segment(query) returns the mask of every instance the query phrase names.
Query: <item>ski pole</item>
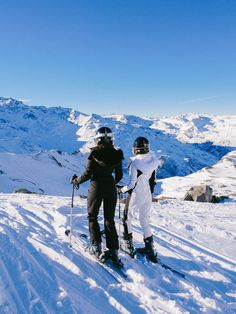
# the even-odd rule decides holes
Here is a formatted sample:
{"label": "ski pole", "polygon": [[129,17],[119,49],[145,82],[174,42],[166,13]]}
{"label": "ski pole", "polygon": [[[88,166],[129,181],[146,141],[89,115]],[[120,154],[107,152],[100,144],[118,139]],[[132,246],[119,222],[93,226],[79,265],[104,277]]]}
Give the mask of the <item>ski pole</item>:
{"label": "ski pole", "polygon": [[121,194],[122,193],[118,192],[118,203],[119,217],[119,224],[118,235],[119,241],[120,243],[121,235],[120,236],[121,231],[120,228],[121,230]]}
{"label": "ski pole", "polygon": [[70,233],[69,231],[70,236],[69,239],[70,247],[72,246],[71,244],[72,228],[72,215],[74,204],[74,191],[75,187],[73,183],[72,192],[71,204],[70,211]]}

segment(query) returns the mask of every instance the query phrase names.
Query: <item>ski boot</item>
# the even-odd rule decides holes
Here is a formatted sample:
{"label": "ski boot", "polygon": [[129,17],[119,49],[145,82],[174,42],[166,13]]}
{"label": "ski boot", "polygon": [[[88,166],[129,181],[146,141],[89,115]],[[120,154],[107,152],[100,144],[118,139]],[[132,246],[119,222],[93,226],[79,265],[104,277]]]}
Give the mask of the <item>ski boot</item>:
{"label": "ski boot", "polygon": [[157,252],[155,250],[154,246],[153,237],[151,236],[149,237],[144,239],[146,255],[149,260],[154,263],[158,263],[159,261],[158,257],[157,256]]}
{"label": "ski boot", "polygon": [[99,244],[94,244],[89,248],[89,252],[93,255],[98,259],[99,259],[99,258],[102,253],[101,246],[100,242]]}
{"label": "ski boot", "polygon": [[121,261],[118,256],[118,250],[116,249],[108,249],[110,250],[105,250],[101,255],[99,259],[102,263],[104,263],[109,259],[114,263],[112,264],[118,268],[122,268],[123,267],[123,263]]}
{"label": "ski boot", "polygon": [[115,266],[119,268],[122,268],[124,266],[120,259],[119,260],[118,253],[118,249],[111,249],[109,250],[110,252],[110,258]]}
{"label": "ski boot", "polygon": [[135,248],[133,244],[132,233],[128,234],[124,234],[124,239],[123,241],[125,246],[125,250],[133,259],[136,252]]}

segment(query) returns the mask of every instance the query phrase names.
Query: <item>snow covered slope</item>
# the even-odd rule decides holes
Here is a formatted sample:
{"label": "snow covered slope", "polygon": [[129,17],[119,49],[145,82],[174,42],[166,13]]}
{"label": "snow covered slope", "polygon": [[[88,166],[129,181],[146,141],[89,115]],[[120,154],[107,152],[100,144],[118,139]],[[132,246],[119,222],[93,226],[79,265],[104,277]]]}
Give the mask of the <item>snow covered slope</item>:
{"label": "snow covered slope", "polygon": [[159,197],[166,196],[171,197],[178,198],[182,199],[187,191],[194,185],[208,185],[212,187],[214,195],[223,196],[236,196],[236,150],[227,154],[218,162],[214,165],[209,167],[205,167],[197,172],[187,176],[183,177],[178,176],[161,180],[158,180],[158,189],[155,191],[159,194]]}
{"label": "snow covered slope", "polygon": [[75,135],[77,127],[68,121],[71,109],[61,108],[47,108],[42,106],[36,107],[28,106],[19,101],[12,99],[0,98],[0,151],[4,152],[21,153],[45,150],[50,150],[54,149],[69,152],[75,151],[77,147],[77,143]]}
{"label": "snow covered slope", "polygon": [[[79,153],[70,155],[56,151],[49,151],[47,152],[41,152],[33,154],[24,154],[0,153],[0,188],[1,192],[11,192],[23,188],[35,193],[55,195],[70,195],[71,191],[70,179],[73,174],[82,172],[86,161],[83,155]],[[82,194],[86,192],[86,186],[82,186],[80,191]]]}
{"label": "snow covered slope", "polygon": [[[236,310],[236,275],[235,224],[235,203],[213,204],[197,204],[186,202],[163,202],[153,205],[153,213],[152,226],[157,250],[162,261],[185,274],[186,280],[157,265],[132,259],[122,253],[120,255],[124,263],[128,279],[118,283],[104,271],[102,267],[86,257],[82,251],[69,248],[67,239],[64,234],[69,222],[70,198],[38,195],[0,194],[0,313],[6,314],[65,313],[169,313],[173,314],[194,313],[222,313],[233,314]],[[81,232],[87,232],[87,224],[86,201],[76,196],[73,219],[74,229]],[[142,242],[142,234],[138,223],[134,219],[134,241],[139,246]]]}
{"label": "snow covered slope", "polygon": [[179,116],[173,117],[159,118],[154,121],[152,127],[161,130],[166,133],[171,134],[176,136],[176,138],[182,142],[193,143],[200,143],[211,142],[215,145],[226,146],[236,146],[236,119],[235,115],[225,116],[207,116],[196,114],[187,114]]}
{"label": "snow covered slope", "polygon": [[[142,118],[129,115],[87,115],[70,109],[38,107],[28,106],[17,100],[0,98],[0,280],[0,313],[6,314],[103,313],[169,313],[173,314],[226,313],[236,313],[236,235],[235,231],[236,157],[236,116],[205,116],[193,114],[169,118]],[[64,233],[69,223],[71,185],[69,180],[73,173],[81,174],[85,166],[87,155],[92,145],[96,129],[104,125],[111,127],[115,134],[117,145],[123,149],[125,156],[124,169],[127,165],[133,141],[138,136],[145,136],[149,138],[153,150],[160,156],[165,156],[165,164],[159,175],[160,181],[155,191],[163,195],[182,198],[191,185],[206,183],[212,186],[215,194],[231,195],[231,202],[218,204],[206,204],[176,201],[164,201],[152,204],[152,226],[156,248],[162,261],[185,274],[186,280],[171,272],[151,263],[134,260],[120,253],[129,280],[122,279],[119,284],[98,264],[86,256],[84,252],[69,248],[67,239]],[[79,196],[85,194],[87,187],[84,183],[76,193],[73,221],[74,230],[80,232],[88,232],[87,221],[86,200]],[[141,245],[143,237],[138,221],[134,220],[134,240],[137,245]],[[6,194],[20,188],[25,188],[41,195]],[[98,218],[102,226],[102,215]]]}
{"label": "snow covered slope", "polygon": [[[144,118],[128,115],[107,115],[102,116],[94,114],[88,115],[72,110],[58,107],[52,108],[28,106],[19,101],[9,98],[0,98],[0,191],[11,192],[20,188],[27,188],[34,192],[58,195],[69,195],[68,180],[74,172],[81,173],[85,164],[87,154],[92,146],[95,133],[100,126],[107,125],[114,131],[117,146],[121,147],[125,154],[124,168],[127,174],[128,159],[132,154],[131,148],[134,140],[137,136],[145,136],[149,138],[152,150],[156,152],[158,156],[164,156],[165,163],[159,174],[159,178],[164,178],[189,175],[207,166],[210,167],[217,163],[225,154],[236,149],[236,116],[212,117],[192,114],[170,118]],[[82,192],[86,191],[86,187],[82,187]]]}

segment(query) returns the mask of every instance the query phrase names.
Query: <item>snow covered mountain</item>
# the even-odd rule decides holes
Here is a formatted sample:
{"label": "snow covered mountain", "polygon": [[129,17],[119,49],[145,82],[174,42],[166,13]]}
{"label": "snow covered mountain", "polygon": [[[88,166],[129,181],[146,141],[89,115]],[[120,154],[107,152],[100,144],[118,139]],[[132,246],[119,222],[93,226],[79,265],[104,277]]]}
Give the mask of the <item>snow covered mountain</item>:
{"label": "snow covered mountain", "polygon": [[[100,126],[107,125],[114,131],[117,144],[125,153],[124,169],[127,169],[128,159],[132,154],[131,149],[134,139],[138,136],[145,136],[149,138],[152,150],[165,158],[165,163],[158,175],[160,179],[176,176],[185,176],[200,170],[205,167],[211,167],[219,161],[225,154],[236,149],[236,116],[209,117],[193,114],[169,118],[144,118],[128,115],[88,115],[69,109],[57,107],[52,109],[41,106],[28,106],[21,102],[10,98],[0,98],[0,192],[11,192],[20,188],[26,188],[34,192],[58,195],[69,195],[68,180],[73,173],[82,173],[86,160],[86,156],[92,146],[95,133]],[[86,192],[86,186],[83,186],[81,192]]]}
{"label": "snow covered mountain", "polygon": [[34,107],[28,106],[21,102],[13,99],[0,98],[0,152],[23,153],[28,153],[55,149],[68,152],[72,152],[77,149],[77,144],[75,135],[77,127],[68,121],[71,109],[58,108]]}
{"label": "snow covered mountain", "polygon": [[[231,314],[236,313],[236,258],[235,251],[236,141],[236,116],[206,116],[193,114],[169,118],[145,118],[123,115],[87,115],[70,109],[28,106],[19,101],[0,97],[0,314],[67,314],[128,313],[193,314],[205,313],[214,314],[222,313]],[[65,232],[70,223],[71,189],[69,179],[73,173],[81,174],[86,163],[86,158],[93,141],[96,129],[104,124],[112,128],[115,134],[116,144],[123,149],[125,156],[124,167],[127,166],[133,140],[142,135],[149,138],[153,150],[165,159],[165,164],[160,173],[156,192],[161,195],[179,199],[161,201],[152,205],[152,227],[155,246],[161,261],[186,275],[185,279],[158,265],[134,259],[120,252],[127,279],[119,278],[118,282],[87,254],[76,246],[70,247]],[[218,204],[184,202],[180,200],[191,186],[202,183],[212,185],[215,194],[232,196],[229,200]],[[88,232],[86,201],[82,196],[88,187],[84,183],[75,194],[73,213],[73,232]],[[133,225],[134,244],[138,246],[143,245],[143,235],[138,220],[134,216]],[[11,193],[17,189],[27,189],[38,194],[21,194]],[[102,227],[103,219],[101,210],[99,221]],[[116,223],[118,228],[119,222],[117,209],[116,214]]]}

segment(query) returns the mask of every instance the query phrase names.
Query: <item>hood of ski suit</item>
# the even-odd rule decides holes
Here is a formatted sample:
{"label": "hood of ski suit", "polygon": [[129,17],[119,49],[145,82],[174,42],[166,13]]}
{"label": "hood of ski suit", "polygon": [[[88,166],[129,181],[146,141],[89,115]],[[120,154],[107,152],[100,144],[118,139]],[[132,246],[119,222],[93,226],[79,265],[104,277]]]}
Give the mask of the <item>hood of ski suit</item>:
{"label": "hood of ski suit", "polygon": [[154,154],[153,152],[150,152],[146,154],[140,154],[133,157],[131,157],[132,162],[136,169],[141,171],[144,175],[145,174],[149,175],[150,174],[160,166],[161,162]]}

